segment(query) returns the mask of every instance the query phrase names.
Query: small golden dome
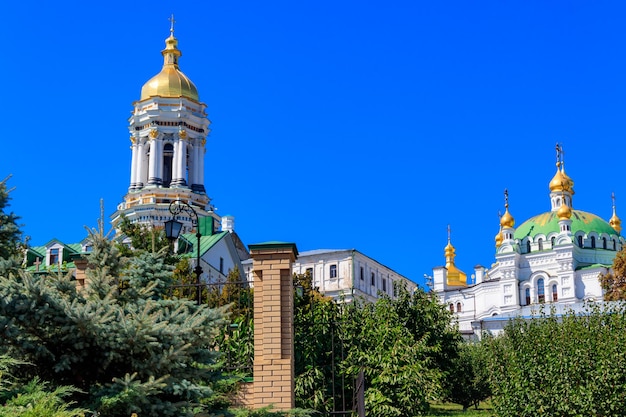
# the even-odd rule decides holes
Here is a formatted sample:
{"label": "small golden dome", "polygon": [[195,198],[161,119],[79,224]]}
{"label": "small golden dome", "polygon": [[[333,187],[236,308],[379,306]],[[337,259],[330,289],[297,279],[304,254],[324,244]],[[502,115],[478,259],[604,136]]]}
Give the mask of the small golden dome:
{"label": "small golden dome", "polygon": [[199,97],[197,89],[193,82],[178,68],[178,59],[183,53],[177,48],[178,40],[173,36],[173,26],[170,35],[166,40],[166,47],[162,52],[164,59],[163,69],[142,86],[140,100],[144,100],[154,96],[166,97],[170,98],[179,97],[183,97],[199,101]]}
{"label": "small golden dome", "polygon": [[564,202],[563,203],[557,211],[557,215],[560,221],[561,220],[568,220],[571,218],[572,212],[570,207]]}
{"label": "small golden dome", "polygon": [[613,206],[613,214],[610,220],[609,219],[609,224],[618,234],[621,233],[621,219],[616,215],[615,206],[615,198],[614,194],[612,194]]}
{"label": "small golden dome", "polygon": [[455,254],[455,249],[450,240],[450,228],[448,225],[448,243],[444,250],[445,255],[446,259],[447,279],[447,285],[452,286],[467,286],[467,277],[465,273],[460,270],[456,267],[454,262]]}
{"label": "small golden dome", "polygon": [[500,247],[502,245],[503,239],[502,233],[501,230],[500,230],[495,237],[495,242],[496,248]]}
{"label": "small golden dome", "polygon": [[500,224],[502,228],[513,228],[515,224],[515,221],[513,217],[509,212],[508,209],[508,204],[505,211],[505,212],[501,218],[500,220]]}
{"label": "small golden dome", "polygon": [[560,168],[560,163],[557,163],[557,171],[555,175],[551,181],[550,180],[549,187],[551,192],[561,192],[565,191],[568,192],[572,191],[573,182],[570,177],[565,174]]}

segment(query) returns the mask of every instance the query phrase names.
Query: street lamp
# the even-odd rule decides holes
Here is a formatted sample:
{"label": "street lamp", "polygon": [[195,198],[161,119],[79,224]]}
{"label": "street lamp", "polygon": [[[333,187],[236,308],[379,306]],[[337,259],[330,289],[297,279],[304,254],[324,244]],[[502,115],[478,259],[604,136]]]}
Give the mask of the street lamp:
{"label": "street lamp", "polygon": [[184,224],[176,220],[176,216],[182,212],[186,212],[191,218],[193,226],[196,226],[196,235],[197,241],[196,250],[197,254],[196,265],[193,272],[196,274],[197,300],[197,304],[200,305],[202,296],[201,285],[201,275],[203,271],[200,262],[200,246],[201,234],[199,230],[198,217],[197,213],[191,205],[179,199],[170,202],[169,210],[173,217],[172,219],[164,223],[165,233],[167,238],[172,241],[178,239],[180,233]]}

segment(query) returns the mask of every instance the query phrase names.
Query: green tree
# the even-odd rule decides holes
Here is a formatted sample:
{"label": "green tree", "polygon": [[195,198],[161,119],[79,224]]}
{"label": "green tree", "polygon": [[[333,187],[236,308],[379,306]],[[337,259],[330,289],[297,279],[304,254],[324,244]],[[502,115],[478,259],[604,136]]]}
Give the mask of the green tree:
{"label": "green tree", "polygon": [[618,251],[613,261],[612,270],[600,275],[599,278],[601,286],[604,292],[604,300],[607,301],[626,300],[626,251],[623,249]]}
{"label": "green tree", "polygon": [[[91,237],[95,249],[89,257],[89,284],[85,290],[79,292],[69,276],[43,277],[22,273],[16,278],[0,277],[0,333],[5,341],[2,347],[6,354],[36,366],[19,369],[23,376],[38,376],[53,386],[72,385],[85,392],[72,397],[81,405],[98,412],[103,417],[129,414],[172,416],[192,415],[201,399],[212,396],[211,385],[223,377],[217,368],[219,353],[211,349],[213,340],[225,323],[225,312],[221,309],[211,309],[186,300],[163,298],[171,275],[171,268],[164,264],[162,254],[144,253],[125,262],[106,238],[92,232]],[[121,280],[129,284],[120,289]]]}
{"label": "green tree", "polygon": [[481,343],[461,343],[459,347],[459,355],[453,362],[453,366],[447,377],[449,389],[446,394],[446,399],[451,402],[462,405],[464,410],[473,405],[477,408],[480,402],[491,396],[491,391],[489,383],[489,379],[486,347]]}
{"label": "green tree", "polygon": [[19,265],[20,260],[18,258],[23,248],[21,241],[22,234],[18,224],[19,217],[12,212],[7,211],[11,199],[9,194],[11,190],[7,189],[7,182],[10,176],[0,182],[0,273],[6,274],[9,271],[15,271]]}
{"label": "green tree", "polygon": [[[132,256],[139,251],[143,251],[156,253],[162,250],[166,250],[171,249],[171,242],[168,240],[162,227],[156,227],[138,223],[131,223],[129,219],[122,215],[122,220],[119,226],[120,231],[130,239],[131,248],[124,245],[119,244],[118,249],[124,256]],[[176,262],[170,260],[170,265]]]}
{"label": "green tree", "polygon": [[328,297],[324,297],[312,284],[312,276],[308,273],[303,275],[294,274],[294,286],[296,290],[294,301],[294,319],[295,335],[294,340],[295,362],[295,394],[297,407],[328,413],[334,411],[335,406],[333,392],[341,392],[338,383],[341,379],[339,372],[339,367],[334,367],[335,363],[340,363],[343,358],[341,354],[341,342],[338,331],[339,307]]}
{"label": "green tree", "polygon": [[440,319],[446,317],[445,308],[438,303],[435,297],[418,289],[412,295],[402,285],[395,288],[398,298],[393,300],[385,294],[374,303],[355,302],[344,306],[342,317],[344,334],[341,339],[350,341],[347,349],[348,354],[344,364],[346,374],[355,377],[360,371],[364,372],[366,381],[365,402],[367,412],[377,416],[411,416],[424,414],[429,408],[429,401],[436,399],[442,395],[442,381],[446,370],[439,368],[438,364],[450,361],[444,345],[447,341],[458,341],[455,330],[451,328],[449,318],[445,322]]}
{"label": "green tree", "polygon": [[515,320],[506,327],[503,335],[487,341],[488,359],[491,387],[493,391],[492,402],[497,416],[535,416],[539,415],[578,416],[626,416],[626,353],[623,348],[626,343],[626,309],[622,303],[604,306],[590,305],[585,312],[571,312],[560,316],[551,311],[544,312],[541,317],[531,320]]}

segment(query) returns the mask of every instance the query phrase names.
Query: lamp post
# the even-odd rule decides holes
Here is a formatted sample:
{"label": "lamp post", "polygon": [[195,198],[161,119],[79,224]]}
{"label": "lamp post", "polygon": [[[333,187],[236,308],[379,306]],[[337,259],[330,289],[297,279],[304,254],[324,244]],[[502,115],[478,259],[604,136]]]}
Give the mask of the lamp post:
{"label": "lamp post", "polygon": [[191,205],[179,199],[170,202],[169,210],[173,217],[172,219],[164,223],[166,237],[172,241],[178,239],[180,233],[182,229],[183,224],[176,220],[176,216],[182,212],[187,213],[191,218],[193,226],[196,226],[196,236],[197,240],[196,249],[196,265],[194,269],[196,276],[197,297],[196,301],[199,306],[201,302],[202,293],[201,288],[201,275],[203,271],[200,262],[200,245],[201,235],[199,228],[198,215]]}

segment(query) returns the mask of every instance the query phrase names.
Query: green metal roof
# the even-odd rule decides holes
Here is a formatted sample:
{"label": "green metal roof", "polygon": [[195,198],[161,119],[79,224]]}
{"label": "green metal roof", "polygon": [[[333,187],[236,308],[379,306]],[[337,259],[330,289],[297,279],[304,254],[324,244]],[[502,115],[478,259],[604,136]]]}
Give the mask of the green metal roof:
{"label": "green metal roof", "polygon": [[[547,236],[551,233],[559,233],[560,229],[558,224],[559,220],[556,211],[550,211],[535,216],[526,221],[516,228],[514,235],[515,239],[522,240],[527,237],[534,237],[540,234]],[[572,234],[582,231],[586,234],[593,232],[600,234],[605,233],[609,235],[618,235],[618,233],[610,226],[608,222],[599,217],[594,214],[578,210],[572,210],[572,214],[571,218],[572,222],[571,227]]]}
{"label": "green metal roof", "polygon": [[591,269],[604,268],[610,268],[613,266],[609,264],[604,264],[596,263],[594,264],[578,266],[576,269],[576,271]]}
{"label": "green metal roof", "polygon": [[[212,235],[205,236],[201,236],[200,241],[200,253],[202,257],[205,253],[209,250],[219,241],[230,232],[225,231],[223,232],[218,232]],[[189,233],[181,235],[181,236],[185,241],[190,246],[194,247],[193,251],[195,254],[195,247],[197,240],[196,233]]]}

